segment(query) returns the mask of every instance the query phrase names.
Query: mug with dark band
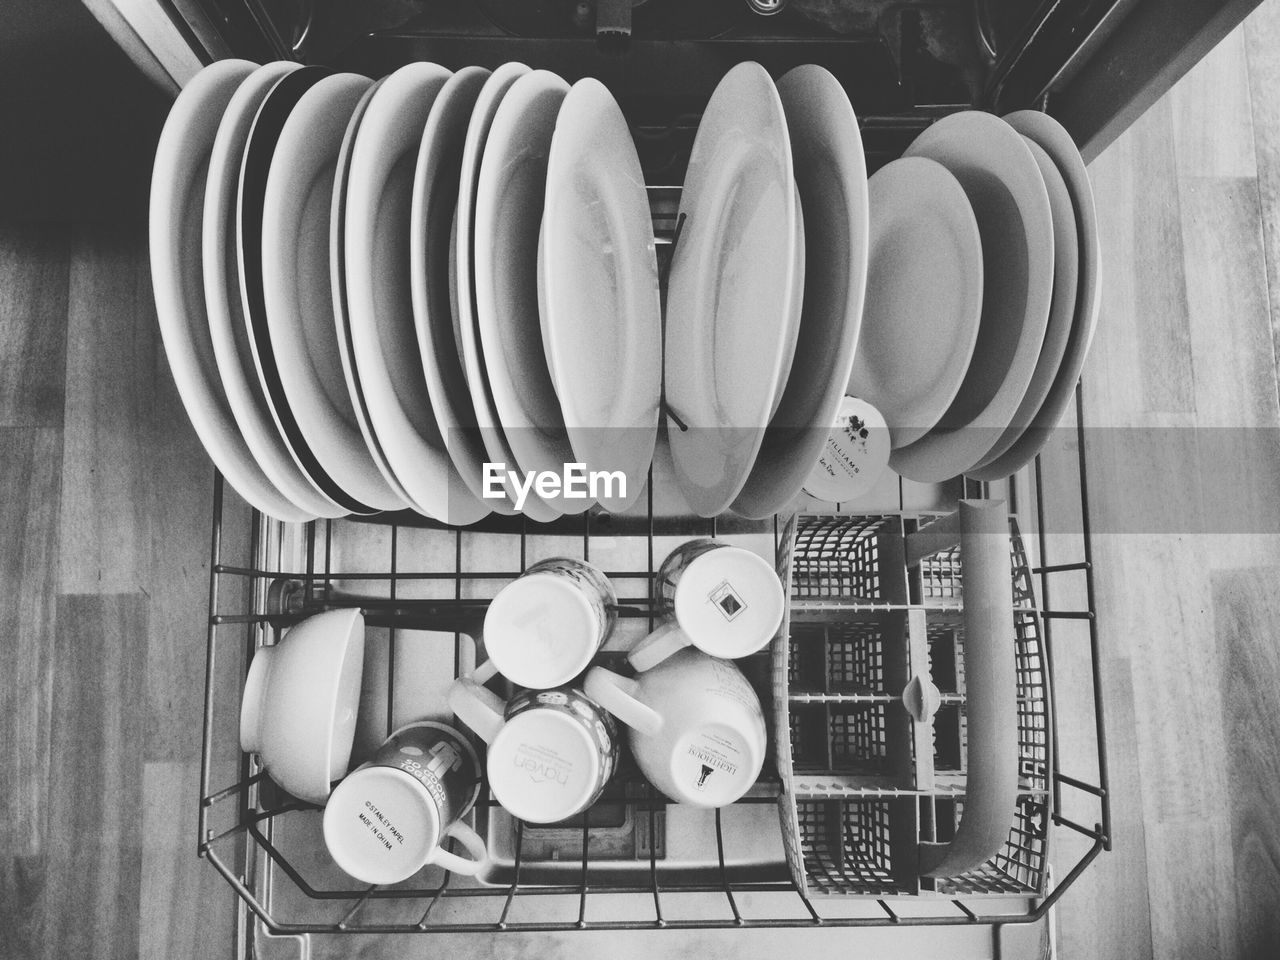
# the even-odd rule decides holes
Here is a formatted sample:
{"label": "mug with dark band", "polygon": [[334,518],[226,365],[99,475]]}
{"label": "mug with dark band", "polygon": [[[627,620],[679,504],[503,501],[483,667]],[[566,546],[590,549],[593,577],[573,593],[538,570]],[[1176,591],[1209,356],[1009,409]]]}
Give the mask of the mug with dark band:
{"label": "mug with dark band", "polygon": [[564,685],[583,672],[608,637],[616,621],[616,595],[612,584],[600,569],[584,560],[555,556],[532,565],[500,591],[488,607],[484,623],[483,642],[488,661],[478,666],[474,676],[483,684],[498,672],[519,686],[534,689],[549,689]]}
{"label": "mug with dark band", "polygon": [[486,765],[489,787],[500,804],[515,816],[530,823],[555,823],[589,808],[600,796],[616,765],[620,741],[611,715],[579,690],[567,687],[551,690],[525,690],[506,702],[472,678],[460,678],[450,689],[449,704],[459,718],[488,744]]}
{"label": "mug with dark band", "polygon": [[[488,855],[483,839],[461,819],[473,806],[480,790],[481,772],[478,754],[462,733],[442,723],[424,721],[406,725],[391,734],[371,759],[347,776],[333,791],[324,810],[323,828],[326,845],[335,862],[349,875],[369,884],[392,884],[408,878],[428,864],[437,864],[448,870],[474,876],[487,863]],[[444,850],[443,842],[450,837],[459,840],[471,859]]]}

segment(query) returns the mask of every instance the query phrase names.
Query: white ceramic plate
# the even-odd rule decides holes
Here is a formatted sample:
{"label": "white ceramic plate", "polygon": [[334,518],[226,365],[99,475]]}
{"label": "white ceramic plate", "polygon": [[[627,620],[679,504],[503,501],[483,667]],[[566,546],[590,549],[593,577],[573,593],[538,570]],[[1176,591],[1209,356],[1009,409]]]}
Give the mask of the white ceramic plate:
{"label": "white ceramic plate", "polygon": [[982,320],[971,363],[957,396],[939,422],[925,437],[893,453],[890,466],[902,476],[921,482],[939,482],[973,468],[1004,429],[1008,427],[1028,387],[1039,358],[1048,321],[1053,282],[1053,225],[1046,187],[1035,160],[1021,136],[1001,119],[976,110],[945,116],[924,131],[906,151],[907,156],[924,156],[942,163],[959,180],[972,205],[982,239],[984,268]]}
{"label": "white ceramic plate", "polygon": [[946,412],[964,381],[978,336],[982,310],[984,269],[981,240],[971,204],[956,178],[937,162],[921,157],[907,157],[890,162],[870,177],[870,259],[862,329],[846,393],[870,402],[885,417],[895,447],[902,447],[924,436]]}
{"label": "white ceramic plate", "polygon": [[575,83],[564,99],[555,122],[547,170],[538,277],[542,343],[574,456],[592,470],[621,471],[626,478],[626,495],[600,500],[610,510],[624,509],[640,496],[652,460],[658,425],[661,384],[661,309],[653,228],[642,169],[626,120],[611,93],[597,80],[588,78]]}
{"label": "white ceramic plate", "polygon": [[348,392],[365,446],[384,481],[404,502],[412,504],[411,498],[399,483],[379,443],[369,416],[354,361],[346,292],[345,223],[347,189],[355,137],[369,103],[382,83],[381,78],[365,91],[354,110],[343,137],[335,168],[335,180],[331,207],[329,249],[330,288],[333,296],[333,314],[340,361]]}
{"label": "white ceramic plate", "polygon": [[262,277],[267,326],[281,388],[305,443],[334,482],[356,500],[380,510],[406,509],[410,506],[384,481],[361,435],[340,361],[329,269],[333,187],[339,150],[354,109],[373,81],[355,74],[339,74],[324,78],[300,97],[281,130],[270,164],[263,201],[262,244]]}
{"label": "white ceramic plate", "polygon": [[[483,463],[487,460],[463,366],[456,278],[456,218],[463,149],[472,111],[491,71],[478,67],[464,67],[449,78],[436,97],[427,120],[419,150],[413,188],[410,241],[411,289],[416,331],[428,390],[437,425],[456,469],[474,495],[483,497]],[[514,506],[506,498],[484,501],[497,512],[514,514]]]}
{"label": "white ceramic plate", "polygon": [[866,169],[858,123],[847,95],[833,75],[821,66],[807,65],[793,69],[777,83],[786,118],[805,229],[804,285],[798,338],[786,385],[747,482],[733,504],[734,511],[757,519],[778,512],[799,494],[831,434],[850,373],[862,320],[868,258],[868,201]]}
{"label": "white ceramic plate", "polygon": [[263,218],[267,180],[279,137],[298,100],[331,72],[322,67],[304,67],[287,75],[275,84],[259,106],[246,141],[236,199],[235,229],[242,310],[255,370],[273,420],[297,466],[322,494],[344,511],[367,515],[377,510],[348,493],[326,472],[301,428],[283,386],[283,379],[270,335],[263,277]]}
{"label": "white ceramic plate", "polygon": [[[298,64],[272,63],[256,69],[239,83],[224,111],[206,110],[201,119],[215,124],[207,174],[202,173],[202,209],[195,211],[200,223],[197,236],[183,241],[186,262],[195,251],[202,282],[195,289],[205,293],[197,342],[206,342],[214,359],[216,391],[226,405],[238,434],[237,444],[247,448],[256,465],[252,472],[263,474],[274,492],[271,497],[290,517],[311,518],[334,508],[297,469],[274,425],[264,399],[256,398],[257,382],[247,335],[243,329],[236,262],[236,237],[232,228],[243,148],[258,105],[275,83]],[[151,245],[152,258],[160,252],[154,240]],[[282,512],[264,511],[282,519]]]}
{"label": "white ceramic plate", "polygon": [[[570,85],[551,72],[536,70],[517,78],[499,104],[486,142],[477,183],[473,241],[476,320],[489,390],[505,437],[521,470],[558,473],[575,460],[547,364],[538,309],[538,242],[547,178],[547,163],[557,115]],[[579,513],[593,504],[594,500],[543,497],[548,506],[560,513]]]}
{"label": "white ceramic plate", "polygon": [[1008,427],[979,462],[978,467],[999,458],[1023,434],[1042,405],[1057,375],[1073,325],[1079,278],[1079,250],[1073,205],[1063,178],[1046,152],[1028,137],[1023,137],[1037,162],[1049,197],[1054,229],[1054,267],[1053,290],[1048,324],[1039,359],[1026,393]]}
{"label": "white ceramic plate", "polygon": [[223,386],[243,438],[264,472],[290,500],[313,515],[334,513],[336,505],[326,499],[298,468],[274,422],[254,366],[248,328],[243,315],[235,225],[237,195],[244,150],[258,108],[278,81],[300,67],[294,62],[274,62],[258,68],[240,86],[223,115],[211,155],[202,225],[202,259],[210,336]]}
{"label": "white ceramic plate", "polygon": [[[465,138],[458,195],[456,252],[457,316],[462,345],[463,365],[478,429],[488,462],[505,464],[508,470],[519,470],[518,461],[504,434],[487,379],[484,353],[477,323],[475,258],[475,237],[477,190],[481,167],[494,118],[502,100],[516,81],[532,71],[520,63],[507,63],[494,70],[477,97]],[[523,506],[523,513],[542,523],[553,519],[560,513],[531,493]],[[508,485],[507,493],[514,502],[514,494]]]}
{"label": "white ceramic plate", "polygon": [[211,152],[224,111],[243,81],[251,75],[256,65],[240,59],[216,62],[194,77],[175,101],[158,142],[151,186],[149,217],[149,241],[152,282],[163,345],[182,403],[200,440],[219,471],[252,507],[281,520],[304,521],[314,517],[282,495],[257,463],[239,431],[219,376],[208,326],[202,266],[202,225]]}
{"label": "white ceramic plate", "polygon": [[1100,301],[1100,241],[1092,191],[1086,167],[1070,134],[1054,119],[1038,111],[1019,111],[1004,118],[1012,127],[1042,147],[1052,159],[1063,177],[1074,208],[1079,252],[1079,281],[1075,305],[1075,315],[1063,357],[1048,393],[1029,426],[1002,455],[971,473],[976,479],[992,481],[1010,475],[1032,460],[1059,422],[1071,401],[1096,327]]}
{"label": "white ceramic plate", "polygon": [[668,288],[664,381],[668,409],[689,428],[685,431],[668,416],[668,431],[676,473],[686,498],[699,516],[715,516],[729,507],[745,485],[785,381],[789,347],[796,335],[799,275],[796,244],[801,242],[790,142],[781,100],[771,78],[761,65],[747,61],[732,68],[717,87],[703,115],[691,153],[678,213],[686,218],[674,252]]}
{"label": "white ceramic plate", "polygon": [[468,524],[490,512],[460,479],[448,455],[432,410],[414,326],[409,261],[409,237],[414,165],[423,130],[434,98],[451,74],[438,64],[412,63],[389,75],[371,98],[356,132],[346,186],[343,250],[345,257],[346,299],[353,360],[366,409],[383,455],[417,510],[448,524]]}

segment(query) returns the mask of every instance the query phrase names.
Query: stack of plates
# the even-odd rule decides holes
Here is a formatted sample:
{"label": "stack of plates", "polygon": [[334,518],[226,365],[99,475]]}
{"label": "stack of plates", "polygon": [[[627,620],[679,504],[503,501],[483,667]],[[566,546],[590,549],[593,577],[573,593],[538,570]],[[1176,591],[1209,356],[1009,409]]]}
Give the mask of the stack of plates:
{"label": "stack of plates", "polygon": [[936,123],[898,160],[868,180],[856,116],[841,85],[820,66],[798,67],[776,82],[754,62],[732,68],[708,103],[689,159],[663,315],[655,241],[643,174],[624,114],[603,85],[509,63],[493,71],[413,63],[378,81],[321,68],[227,60],[202,70],[176,101],[156,152],[150,220],[153,278],[165,349],[190,418],[219,470],[253,507],[285,521],[410,509],[447,524],[467,525],[496,510],[543,521],[593,508],[635,510],[647,483],[673,491],[677,514],[768,516],[790,505],[822,452],[846,390],[880,406],[894,432],[893,466],[913,479],[1004,475],[1032,457],[1070,399],[1097,312],[1097,239],[1087,178],[1069,137],[1046,116],[960,114]]}
{"label": "stack of plates", "polygon": [[962,112],[937,121],[910,146],[905,157],[886,165],[870,178],[871,248],[866,306],[849,392],[874,404],[886,418],[893,439],[892,468],[909,479],[934,483],[962,473],[981,480],[1002,479],[1034,458],[1070,402],[1096,323],[1100,293],[1098,232],[1091,190],[1083,161],[1066,130],[1045,114],[1025,110],[1002,119],[979,112]]}
{"label": "stack of plates", "polygon": [[[222,61],[201,72],[179,96],[161,138],[154,168],[151,213],[152,268],[164,342],[185,407],[217,467],[250,504],[271,516],[292,521],[408,508],[448,524],[469,524],[496,510],[546,520],[595,505],[622,510],[639,496],[646,481],[658,429],[661,382],[661,321],[655,248],[645,188],[629,130],[613,97],[595,80],[570,86],[552,74],[511,63],[494,72],[413,63],[380,81],[293,64]],[[588,497],[567,497],[524,482],[529,473],[558,473],[578,462],[587,470],[622,471],[627,478]]]}

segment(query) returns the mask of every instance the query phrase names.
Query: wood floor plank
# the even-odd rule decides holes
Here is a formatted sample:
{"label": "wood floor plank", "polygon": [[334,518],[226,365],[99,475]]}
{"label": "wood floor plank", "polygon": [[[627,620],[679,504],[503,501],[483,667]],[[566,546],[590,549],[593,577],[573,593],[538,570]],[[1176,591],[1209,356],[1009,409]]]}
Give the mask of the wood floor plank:
{"label": "wood floor plank", "polygon": [[1237,901],[1236,955],[1248,958],[1276,957],[1280,952],[1280,794],[1275,787],[1280,781],[1280,713],[1275,709],[1276,693],[1280,688],[1280,645],[1274,642],[1280,609],[1277,587],[1280,582],[1280,566],[1218,572],[1213,577],[1215,628],[1223,687],[1224,726],[1230,733],[1224,745],[1228,758],[1232,847],[1234,852]]}
{"label": "wood floor plank", "polygon": [[1088,421],[1093,426],[1130,425],[1150,423],[1151,415],[1186,415],[1194,412],[1191,344],[1182,250],[1183,243],[1172,125],[1172,108],[1168,98],[1163,98],[1093,164],[1091,171],[1100,216],[1102,310],[1085,375],[1098,401],[1091,410],[1100,419]]}
{"label": "wood floor plank", "polygon": [[144,307],[151,295],[143,254],[126,229],[81,228],[73,243],[68,322],[67,379],[63,497],[61,588],[64,592],[107,594],[138,591],[148,571],[152,521],[146,472],[159,447],[148,442],[147,428],[155,409],[154,379],[149,375],[154,366],[155,338]]}
{"label": "wood floor plank", "polygon": [[46,888],[45,878],[46,860],[40,854],[0,858],[0,932],[0,960],[29,960],[41,954],[41,910]]}
{"label": "wood floor plank", "polygon": [[1250,105],[1254,121],[1254,139],[1256,155],[1256,179],[1264,239],[1265,273],[1274,352],[1280,356],[1280,97],[1275,96],[1280,84],[1280,3],[1268,2],[1260,5],[1243,24],[1249,81]]}
{"label": "wood floor plank", "polygon": [[1132,732],[1112,725],[1114,738],[1135,737],[1134,755],[1142,784],[1140,796],[1116,796],[1114,805],[1139,803],[1145,841],[1153,956],[1163,958],[1226,955],[1234,906],[1234,876],[1231,865],[1229,830],[1221,813],[1229,804],[1226,763],[1220,745],[1225,734],[1222,723],[1212,623],[1212,604],[1205,568],[1193,547],[1194,539],[1171,534],[1111,537],[1099,548],[1099,625],[1111,643],[1122,636],[1130,648],[1134,709]]}
{"label": "wood floor plank", "polygon": [[5,664],[0,671],[0,766],[6,786],[0,790],[0,860],[39,854],[43,828],[44,797],[48,782],[52,647],[55,634],[61,456],[61,431],[54,428],[25,429],[0,427],[0,595],[6,599]]}
{"label": "wood floor plank", "polygon": [[1176,84],[1168,97],[1172,102],[1178,169],[1182,176],[1254,177],[1256,173],[1253,124],[1244,33],[1238,29],[1233,31]]}
{"label": "wood floor plank", "polygon": [[1266,269],[1262,243],[1262,220],[1254,178],[1183,178],[1179,182],[1185,276],[1191,334],[1197,425],[1202,428],[1225,427],[1274,427],[1280,424],[1280,406],[1277,399],[1276,361],[1272,343],[1269,306],[1265,284]]}
{"label": "wood floor plank", "polygon": [[143,712],[132,705],[144,703],[146,662],[147,604],[143,594],[109,596],[83,595],[59,596],[57,608],[58,624],[53,670],[55,678],[51,730],[51,764],[48,797],[48,827],[44,841],[46,884],[41,904],[41,955],[50,960],[72,957],[133,958],[138,952],[143,833]]}
{"label": "wood floor plank", "polygon": [[142,823],[143,833],[139,957],[153,960],[180,957],[195,960],[230,960],[233,954],[236,898],[232,889],[214,869],[195,856],[199,760],[179,762],[149,762],[144,765],[142,784]]}
{"label": "wood floor plank", "polygon": [[66,319],[69,270],[67,227],[63,225],[25,224],[0,225],[0,426],[62,426]]}
{"label": "wood floor plank", "polygon": [[188,759],[198,753],[204,670],[203,654],[212,469],[181,407],[160,343],[152,298],[144,229],[128,226],[82,228],[73,240],[69,316],[62,538],[61,589],[73,593],[145,592],[150,599],[146,757],[155,760]]}

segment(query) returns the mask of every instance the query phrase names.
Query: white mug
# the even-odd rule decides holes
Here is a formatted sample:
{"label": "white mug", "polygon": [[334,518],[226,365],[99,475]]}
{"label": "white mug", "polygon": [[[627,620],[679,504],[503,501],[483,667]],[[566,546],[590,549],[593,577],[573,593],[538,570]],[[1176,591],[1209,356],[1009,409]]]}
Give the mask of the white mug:
{"label": "white mug", "polygon": [[756,693],[737,666],[730,661],[709,656],[696,649],[683,649],[633,680],[596,666],[586,675],[585,693],[630,727],[630,748],[641,770],[654,786],[674,801],[706,808],[726,806],[740,799],[755,782],[763,766],[768,745],[763,711]]}
{"label": "white mug", "polygon": [[659,612],[675,620],[652,633],[631,651],[629,659],[636,671],[647,671],[690,644],[712,656],[733,659],[753,654],[768,644],[780,626],[784,610],[784,590],[775,569],[768,562],[749,550],[707,539],[686,542],[667,556],[657,574]]}
{"label": "white mug", "polygon": [[518,685],[535,690],[563,686],[583,671],[608,637],[617,618],[616,594],[611,583],[595,565],[572,558],[551,558],[535,564],[501,590],[487,608],[482,636],[488,661],[477,669],[476,676],[483,684],[497,672]]}
{"label": "white mug", "polygon": [[450,689],[449,702],[457,717],[488,743],[486,766],[490,790],[501,805],[516,817],[531,823],[556,823],[582,812],[596,802],[616,767],[619,743],[616,727],[607,711],[573,688],[523,691],[506,702],[472,678],[459,678]]}
{"label": "white mug", "polygon": [[[424,721],[406,725],[393,733],[369,761],[347,776],[334,790],[324,810],[323,828],[326,845],[335,862],[348,874],[369,884],[392,884],[408,878],[429,863],[460,874],[475,875],[487,864],[488,856],[483,839],[461,819],[472,807],[479,793],[481,774],[479,759],[473,747],[460,732],[442,723]],[[457,838],[472,858],[467,859],[442,849],[445,837]]]}

